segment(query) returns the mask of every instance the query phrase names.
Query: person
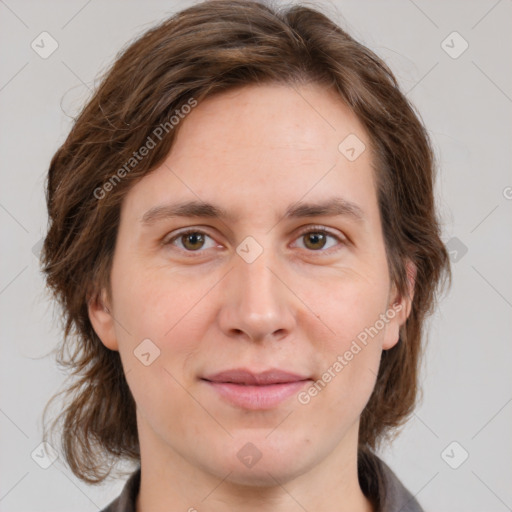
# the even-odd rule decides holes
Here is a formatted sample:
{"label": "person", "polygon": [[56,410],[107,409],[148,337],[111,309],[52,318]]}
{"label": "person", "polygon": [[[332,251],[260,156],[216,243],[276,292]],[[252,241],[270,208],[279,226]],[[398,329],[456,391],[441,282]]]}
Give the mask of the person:
{"label": "person", "polygon": [[209,0],[178,12],[131,43],[117,58],[52,159],[47,180],[48,231],[41,254],[47,283],[61,306],[66,327],[58,356],[74,377],[65,391],[66,405],[49,426],[45,424],[45,438],[58,431],[67,464],[75,475],[90,485],[104,481],[118,461],[128,461],[136,465],[120,496],[106,507],[104,512],[189,511],[420,511],[420,503],[376,453],[414,411],[425,318],[433,311],[441,283],[450,277],[449,258],[441,238],[434,197],[435,158],[426,129],[386,64],[318,9],[300,4],[285,6],[262,1]]}

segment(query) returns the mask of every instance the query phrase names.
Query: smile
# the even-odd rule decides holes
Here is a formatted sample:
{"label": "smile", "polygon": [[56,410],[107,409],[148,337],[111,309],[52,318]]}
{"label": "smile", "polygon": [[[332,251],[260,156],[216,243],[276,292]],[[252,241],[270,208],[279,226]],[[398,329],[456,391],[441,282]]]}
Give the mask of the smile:
{"label": "smile", "polygon": [[223,372],[201,379],[212,389],[231,404],[238,407],[251,410],[262,410],[274,408],[291,396],[295,395],[303,388],[306,383],[312,380],[308,377],[279,370],[273,370],[257,373],[242,369],[236,369]]}

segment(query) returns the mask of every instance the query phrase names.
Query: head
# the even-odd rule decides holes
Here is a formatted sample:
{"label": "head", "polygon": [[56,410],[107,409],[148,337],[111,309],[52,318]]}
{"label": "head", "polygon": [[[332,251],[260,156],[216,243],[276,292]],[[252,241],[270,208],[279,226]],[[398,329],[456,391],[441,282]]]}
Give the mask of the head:
{"label": "head", "polygon": [[[70,401],[60,416],[64,451],[73,473],[89,483],[101,482],[115,459],[140,460],[142,434],[147,447],[157,438],[196,466],[224,475],[229,469],[241,483],[253,482],[258,472],[243,467],[236,456],[253,444],[262,455],[259,467],[261,483],[267,471],[301,474],[326,457],[347,436],[363,457],[406,421],[417,401],[417,378],[424,337],[424,320],[434,307],[439,283],[450,274],[447,253],[441,240],[434,199],[434,156],[427,132],[385,63],[318,11],[302,6],[279,9],[256,1],[213,0],[182,11],[140,37],[119,56],[50,163],[47,194],[50,227],[43,248],[43,262],[48,284],[61,304],[66,326],[59,360],[73,371],[74,380],[67,390]],[[240,408],[228,402],[207,382],[214,373],[235,368],[284,369],[310,380],[277,407]],[[169,215],[176,205],[192,201],[206,203],[183,216]],[[335,210],[315,211],[309,206],[330,201]]]}

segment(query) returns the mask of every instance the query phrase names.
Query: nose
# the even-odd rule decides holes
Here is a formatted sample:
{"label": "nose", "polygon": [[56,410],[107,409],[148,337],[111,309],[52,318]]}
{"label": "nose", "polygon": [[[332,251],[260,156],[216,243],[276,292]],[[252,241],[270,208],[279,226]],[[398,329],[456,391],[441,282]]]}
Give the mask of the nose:
{"label": "nose", "polygon": [[266,249],[256,260],[249,263],[237,255],[234,259],[234,266],[225,279],[223,289],[223,300],[219,317],[220,326],[226,336],[254,341],[273,340],[279,340],[287,337],[293,331],[297,315],[293,313],[296,306],[297,299],[287,285],[283,270],[278,264],[270,250]]}

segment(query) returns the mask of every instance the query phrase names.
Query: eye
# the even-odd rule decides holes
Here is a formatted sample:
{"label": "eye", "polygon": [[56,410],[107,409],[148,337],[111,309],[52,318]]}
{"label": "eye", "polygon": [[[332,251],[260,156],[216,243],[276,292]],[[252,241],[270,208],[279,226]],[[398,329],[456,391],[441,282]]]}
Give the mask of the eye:
{"label": "eye", "polygon": [[[205,232],[198,229],[187,229],[176,234],[168,239],[167,237],[161,242],[165,246],[172,245],[186,253],[200,253],[202,249],[210,249],[218,246],[211,236]],[[339,248],[331,249],[337,245],[333,242],[329,247],[329,239],[342,245],[346,245],[347,242],[345,238],[336,234],[332,233],[321,226],[313,226],[299,234],[298,240],[303,239],[305,240],[303,247],[311,252],[331,253],[340,250]],[[210,245],[206,244],[207,238],[211,240]]]}
{"label": "eye", "polygon": [[320,226],[312,226],[314,227],[309,227],[307,231],[303,231],[298,238],[299,240],[304,239],[304,248],[314,252],[320,252],[327,253],[336,252],[340,249],[338,248],[333,251],[331,249],[337,245],[333,244],[326,248],[329,239],[339,242],[342,245],[346,245],[346,240],[342,237],[327,230]]}
{"label": "eye", "polygon": [[[169,239],[164,239],[163,245],[173,245],[186,252],[200,252],[200,249],[207,248],[205,249],[211,248],[216,246],[216,244],[208,234],[202,231],[195,229],[189,229],[181,232]],[[206,238],[208,238],[212,240],[210,247],[204,247]]]}

